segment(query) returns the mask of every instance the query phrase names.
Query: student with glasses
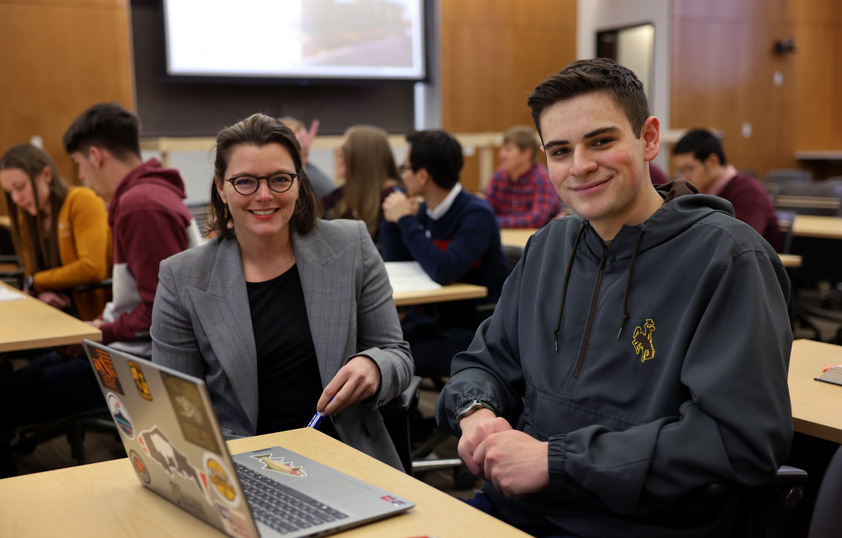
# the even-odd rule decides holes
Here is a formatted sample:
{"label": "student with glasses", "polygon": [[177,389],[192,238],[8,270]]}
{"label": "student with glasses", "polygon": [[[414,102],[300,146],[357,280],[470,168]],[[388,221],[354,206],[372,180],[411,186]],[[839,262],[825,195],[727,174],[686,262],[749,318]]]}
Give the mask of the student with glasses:
{"label": "student with glasses", "polygon": [[320,425],[321,430],[397,468],[402,466],[377,408],[401,394],[411,380],[412,366],[408,343],[404,343],[385,267],[363,222],[347,220],[328,221],[320,219],[322,206],[302,168],[299,146],[292,131],[279,121],[258,113],[218,133],[214,176],[211,187],[211,206],[217,236],[205,245],[162,261],[152,319],[153,361],[206,380],[225,436],[232,438],[306,427],[316,410],[329,416]]}

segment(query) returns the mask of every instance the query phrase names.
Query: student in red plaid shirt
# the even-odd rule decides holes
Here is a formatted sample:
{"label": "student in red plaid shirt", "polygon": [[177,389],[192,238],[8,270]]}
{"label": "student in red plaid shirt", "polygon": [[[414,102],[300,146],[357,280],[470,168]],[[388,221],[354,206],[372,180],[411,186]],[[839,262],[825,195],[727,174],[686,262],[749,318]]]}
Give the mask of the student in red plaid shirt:
{"label": "student in red plaid shirt", "polygon": [[536,163],[539,152],[539,142],[534,130],[526,126],[515,126],[504,133],[503,145],[499,151],[501,165],[495,172],[485,190],[485,198],[492,207],[498,220],[500,228],[537,228],[541,227],[559,214],[562,208],[560,200],[550,181],[546,167]]}

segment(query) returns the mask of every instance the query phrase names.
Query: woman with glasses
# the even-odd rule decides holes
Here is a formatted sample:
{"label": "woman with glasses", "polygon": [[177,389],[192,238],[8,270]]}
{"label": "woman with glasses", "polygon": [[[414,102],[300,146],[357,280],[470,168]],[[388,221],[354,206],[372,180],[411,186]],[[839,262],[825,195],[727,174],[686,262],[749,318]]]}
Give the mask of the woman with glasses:
{"label": "woman with glasses", "polygon": [[94,191],[86,187],[69,186],[60,176],[53,161],[45,151],[29,144],[12,146],[0,159],[0,184],[4,190],[10,215],[13,241],[27,277],[24,289],[53,307],[67,311],[86,321],[94,320],[102,311],[108,298],[106,289],[74,290],[78,286],[97,283],[108,277],[111,271],[111,255],[110,234],[105,203]]}
{"label": "woman with glasses", "polygon": [[328,218],[333,219],[340,218],[362,220],[379,249],[378,229],[383,217],[381,206],[385,197],[396,190],[403,190],[403,186],[386,131],[378,127],[363,125],[351,126],[345,133],[342,146],[337,150],[337,175],[345,178],[345,184],[332,192],[323,199]]}
{"label": "woman with glasses", "polygon": [[393,466],[402,467],[378,409],[401,393],[410,381],[413,368],[408,346],[403,338],[384,265],[363,222],[320,220],[321,204],[303,170],[296,136],[278,120],[257,113],[218,133],[211,204],[217,236],[202,247],[185,251],[162,262],[152,318],[153,361],[205,379],[226,437],[248,436],[307,426],[316,411],[328,416],[319,429]]}

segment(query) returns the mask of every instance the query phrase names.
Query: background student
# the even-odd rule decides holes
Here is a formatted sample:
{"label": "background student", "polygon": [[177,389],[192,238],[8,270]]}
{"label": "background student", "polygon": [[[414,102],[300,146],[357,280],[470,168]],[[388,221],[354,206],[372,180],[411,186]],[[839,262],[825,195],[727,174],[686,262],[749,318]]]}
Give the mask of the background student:
{"label": "background student", "polygon": [[62,138],[65,149],[79,168],[79,173],[108,204],[108,221],[111,228],[113,247],[113,300],[107,304],[100,317],[91,323],[103,333],[102,342],[143,357],[150,357],[149,329],[160,261],[191,246],[201,243],[201,237],[195,221],[183,201],[186,197],[183,180],[176,169],[164,169],[157,159],[142,160],[140,151],[139,120],[135,115],[116,104],[104,103],[93,105],[76,118]]}
{"label": "background student", "polygon": [[105,203],[91,188],[68,185],[60,176],[50,156],[41,149],[28,144],[12,146],[0,159],[0,179],[10,213],[12,236],[26,275],[25,290],[52,306],[69,312],[86,321],[92,320],[100,314],[110,293],[105,288],[80,291],[72,289],[78,286],[97,283],[111,275],[111,245]]}
{"label": "background student", "polygon": [[503,144],[499,151],[500,166],[494,173],[485,190],[485,198],[492,207],[501,228],[539,228],[557,216],[562,209],[561,202],[550,181],[546,167],[537,162],[540,144],[536,133],[533,128],[526,126],[516,126],[507,130],[503,136]]}
{"label": "background student", "polygon": [[304,164],[304,169],[318,197],[325,197],[337,187],[332,179],[313,163],[309,159],[310,147],[317,134],[320,123],[319,120],[313,120],[309,128],[301,121],[291,116],[286,116],[278,119],[294,132],[301,148],[302,160]]}
{"label": "background student", "polygon": [[[385,199],[383,206],[385,220],[381,227],[382,250],[385,261],[400,261],[415,260],[434,281],[444,285],[459,281],[488,287],[487,299],[454,302],[436,311],[413,309],[403,319],[404,335],[411,345],[417,373],[422,376],[449,372],[453,353],[466,349],[479,322],[487,316],[489,311],[478,306],[495,302],[509,270],[501,245],[498,223],[488,203],[463,190],[459,181],[463,160],[461,144],[451,135],[443,131],[421,131],[407,136],[409,147],[405,161],[401,168],[407,192],[394,192]],[[424,200],[419,206],[416,195]]]}
{"label": "background student", "polygon": [[355,125],[346,130],[341,147],[337,151],[337,174],[345,179],[345,184],[323,198],[327,218],[345,218],[363,220],[375,243],[379,248],[379,227],[383,220],[382,203],[389,194],[403,187],[386,131],[378,127],[365,125]]}
{"label": "background student", "polygon": [[672,153],[673,164],[678,173],[703,193],[719,196],[727,200],[733,205],[735,216],[748,224],[764,237],[777,251],[781,250],[783,241],[776,210],[770,197],[760,181],[750,176],[740,173],[732,164],[728,163],[720,141],[713,133],[703,129],[692,129],[687,133],[673,146]]}

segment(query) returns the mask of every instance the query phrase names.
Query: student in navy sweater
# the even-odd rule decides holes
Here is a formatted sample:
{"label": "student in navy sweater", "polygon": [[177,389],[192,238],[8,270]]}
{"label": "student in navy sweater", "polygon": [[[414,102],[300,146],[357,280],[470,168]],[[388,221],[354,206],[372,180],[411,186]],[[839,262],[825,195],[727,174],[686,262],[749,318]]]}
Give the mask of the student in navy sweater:
{"label": "student in navy sweater", "polygon": [[[459,281],[488,287],[488,297],[482,300],[447,303],[446,308],[414,309],[403,318],[404,338],[410,342],[417,373],[422,376],[450,372],[450,361],[454,354],[467,348],[477,327],[490,310],[481,308],[483,304],[496,302],[509,271],[501,245],[497,219],[488,203],[463,190],[459,182],[459,174],[463,164],[462,148],[458,141],[446,132],[433,130],[414,133],[406,136],[410,146],[404,163],[400,168],[408,193],[393,192],[383,202],[384,221],[381,226],[382,253],[385,261],[416,260],[434,281],[444,285]],[[414,197],[421,197],[425,201],[419,204]]]}

